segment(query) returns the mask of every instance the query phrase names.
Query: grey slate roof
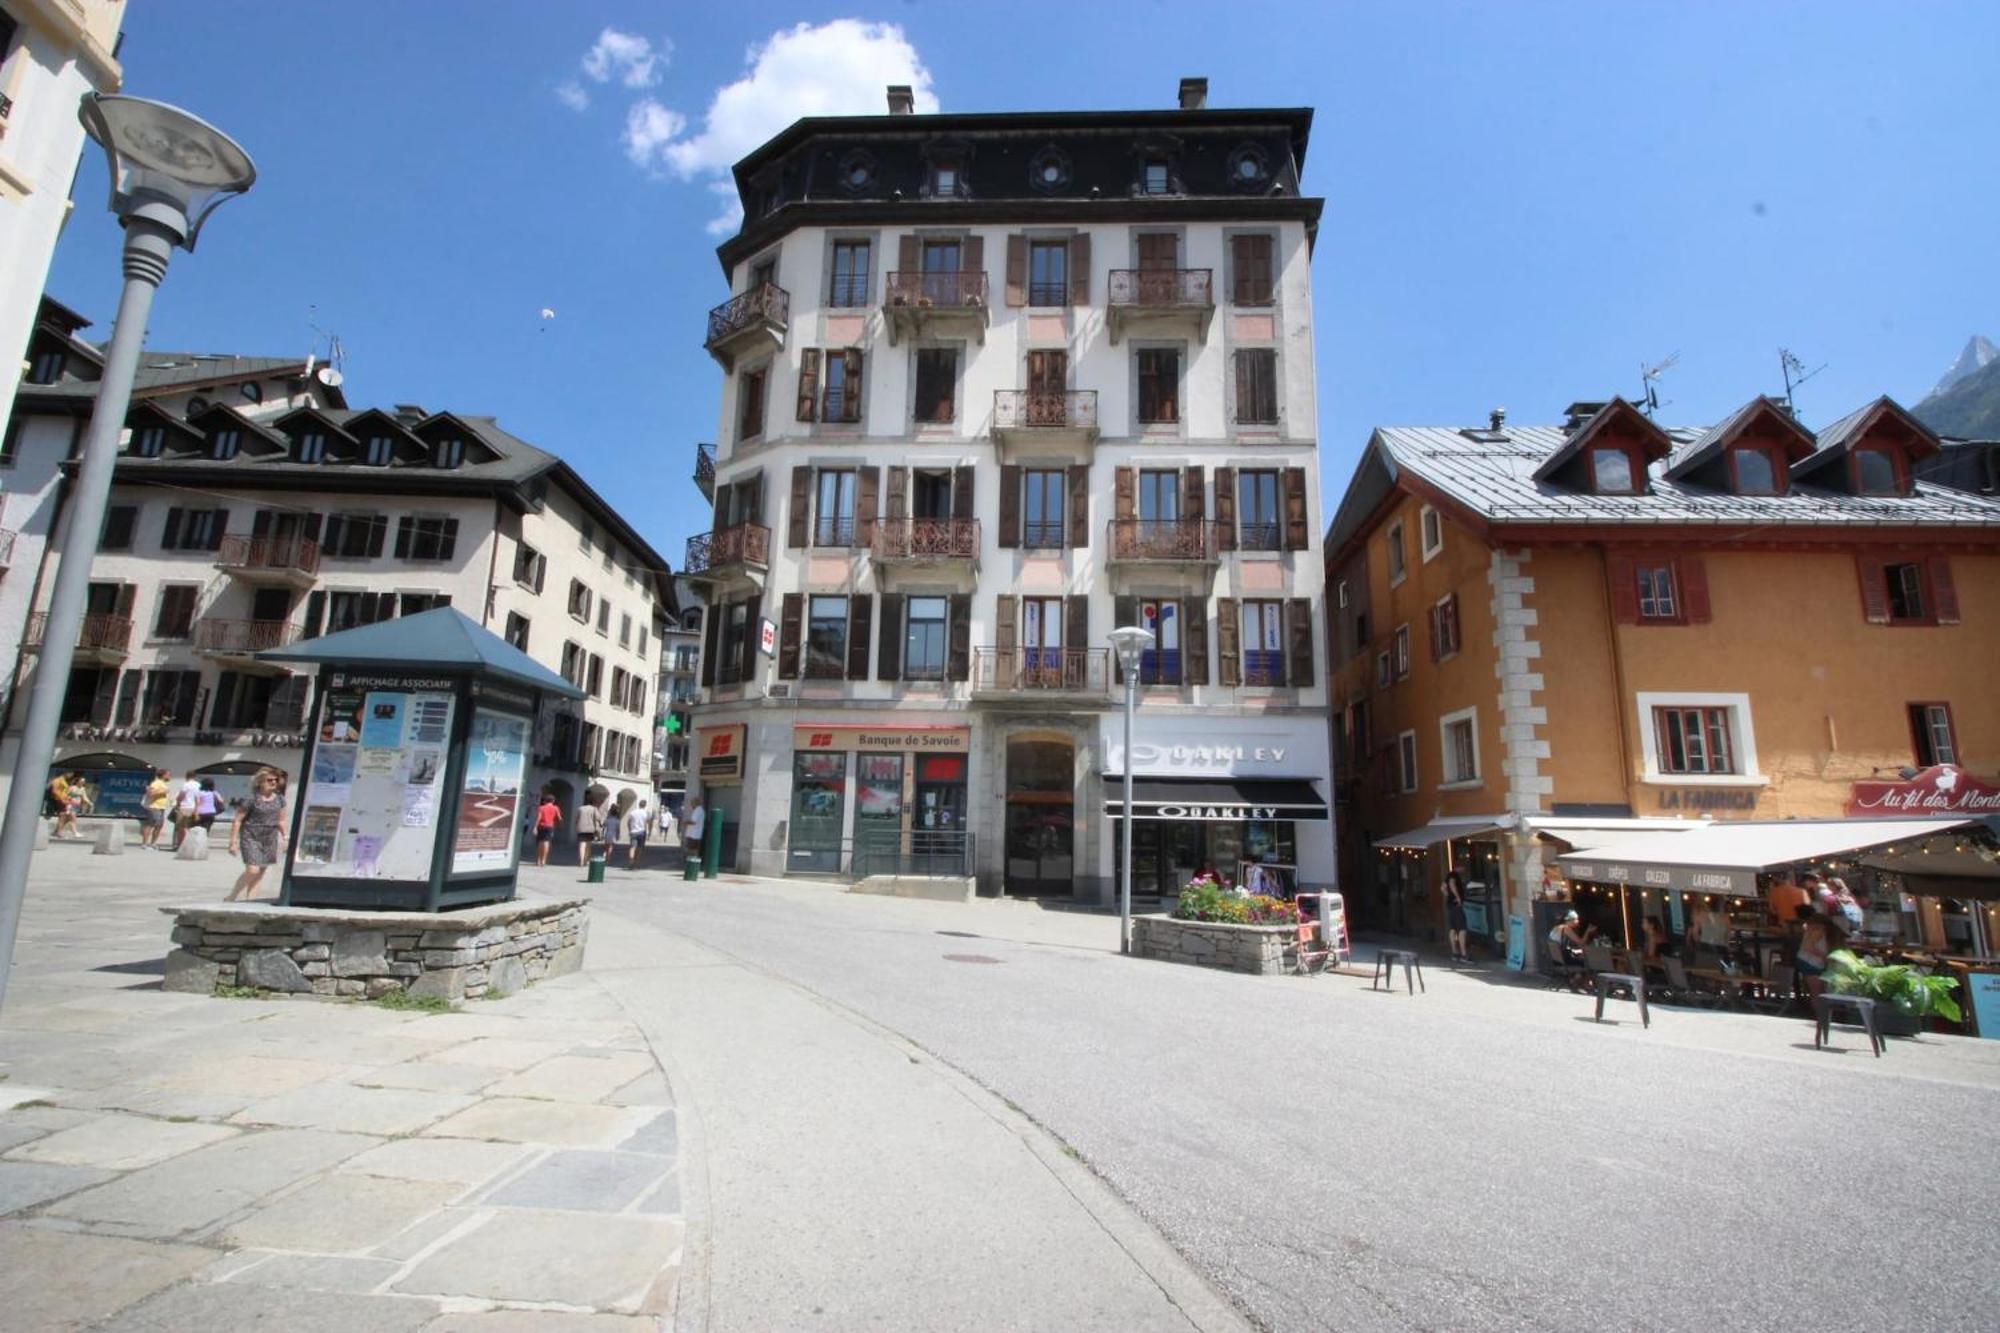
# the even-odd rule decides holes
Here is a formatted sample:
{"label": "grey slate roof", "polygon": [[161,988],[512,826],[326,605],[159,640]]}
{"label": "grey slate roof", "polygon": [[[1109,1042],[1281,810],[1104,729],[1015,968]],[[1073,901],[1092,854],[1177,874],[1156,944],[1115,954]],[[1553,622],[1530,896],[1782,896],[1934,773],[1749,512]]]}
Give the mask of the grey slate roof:
{"label": "grey slate roof", "polygon": [[[144,351],[134,381],[134,398],[157,396],[215,380],[245,378],[264,378],[291,370],[303,376],[305,363],[301,357],[252,357]],[[99,381],[66,376],[49,385],[22,385],[22,392],[45,397],[94,399]],[[86,344],[102,358],[102,346]]]}
{"label": "grey slate roof", "polygon": [[474,670],[565,698],[581,698],[586,693],[454,608],[449,606],[342,631],[257,655],[264,661],[330,664],[421,672],[427,670]]}

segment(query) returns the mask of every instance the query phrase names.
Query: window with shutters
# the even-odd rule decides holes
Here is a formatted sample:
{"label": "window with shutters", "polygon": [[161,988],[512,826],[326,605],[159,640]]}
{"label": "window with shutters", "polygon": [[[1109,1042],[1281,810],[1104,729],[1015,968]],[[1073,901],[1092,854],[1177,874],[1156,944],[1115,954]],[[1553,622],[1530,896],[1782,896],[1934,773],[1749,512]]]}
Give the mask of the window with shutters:
{"label": "window with shutters", "polygon": [[813,596],[808,599],[808,612],[806,630],[804,676],[817,679],[839,679],[845,676],[847,661],[847,637],[849,613],[849,598],[842,596]]}
{"label": "window with shutters", "polygon": [[564,679],[573,685],[581,687],[584,661],[583,649],[573,641],[565,641],[562,648],[560,660],[560,673]]}
{"label": "window with shutters", "polygon": [[380,557],[385,547],[388,522],[386,515],[366,513],[335,513],[327,517],[321,544],[322,557],[348,559],[364,559]]}
{"label": "window with shutters", "polygon": [[189,551],[215,551],[219,549],[227,526],[227,510],[218,508],[198,509],[173,508],[168,510],[164,524],[161,543],[162,550]]}
{"label": "window with shutters", "polygon": [[738,379],[738,441],[753,439],[762,435],[764,428],[765,397],[768,372],[766,366],[742,372]]}
{"label": "window with shutters", "polygon": [[871,243],[866,240],[837,239],[832,242],[831,263],[831,280],[828,301],[829,307],[844,308],[864,307],[869,304],[871,293]]}
{"label": "window with shutters", "polygon": [[1182,640],[1183,606],[1177,599],[1141,599],[1138,608],[1140,626],[1152,632],[1155,638],[1152,646],[1142,650],[1139,671],[1139,684],[1149,686],[1182,684],[1184,678]]}
{"label": "window with shutters", "polygon": [[624,710],[628,699],[628,687],[629,675],[623,668],[614,666],[611,675],[611,693],[609,701],[614,707]]}
{"label": "window with shutters", "polygon": [[1141,348],[1136,351],[1138,386],[1138,419],[1143,424],[1173,424],[1179,421],[1178,404],[1180,384],[1180,351],[1176,348]]}
{"label": "window with shutters", "polygon": [[856,532],[855,515],[857,484],[857,473],[852,470],[821,469],[817,475],[814,514],[813,545],[827,547],[852,547]]}
{"label": "window with shutters", "polygon": [[719,665],[719,681],[723,684],[740,683],[749,677],[752,623],[752,606],[748,603],[735,603],[728,606],[721,635],[721,661]]}
{"label": "window with shutters", "polygon": [[516,612],[508,612],[505,624],[504,638],[507,643],[524,652],[529,651],[530,621]]}
{"label": "window with shutters", "polygon": [[1927,623],[1931,618],[1927,612],[1927,600],[1923,564],[1916,562],[1884,564],[1883,572],[1888,598],[1889,616],[1891,623]]}
{"label": "window with shutters", "polygon": [[191,636],[197,598],[199,589],[192,585],[166,585],[160,589],[153,635],[156,639],[181,640]]}
{"label": "window with shutters", "polygon": [[1378,689],[1388,689],[1393,682],[1393,659],[1390,650],[1385,648],[1377,653],[1377,663],[1376,680]]}
{"label": "window with shutters", "polygon": [[395,618],[397,595],[391,592],[335,591],[327,597],[326,633],[332,633]]}
{"label": "window with shutters", "polygon": [[1068,240],[1037,240],[1029,243],[1029,283],[1028,302],[1029,306],[1060,307],[1068,304],[1070,292],[1068,272],[1069,244]]}
{"label": "window with shutters", "polygon": [[1637,696],[1645,780],[1688,784],[1753,785],[1759,781],[1747,693],[1670,694],[1641,692]]}
{"label": "window with shutters", "polygon": [[959,349],[952,347],[920,347],[914,349],[915,379],[914,419],[920,424],[948,424],[954,421],[959,361]]}
{"label": "window with shutters", "polygon": [[398,595],[398,616],[409,616],[450,605],[449,594],[439,593],[414,593],[406,592]]}
{"label": "window with shutters", "polygon": [[385,467],[390,465],[394,451],[393,439],[385,434],[368,437],[364,450],[364,463],[370,466]]}
{"label": "window with shutters", "polygon": [[1403,523],[1399,521],[1389,525],[1386,535],[1387,567],[1392,588],[1401,583],[1407,575],[1407,562]]}
{"label": "window with shutters", "polygon": [[1273,304],[1273,238],[1268,234],[1236,234],[1230,237],[1231,291],[1233,303],[1240,306],[1267,306]]}
{"label": "window with shutters", "polygon": [[1435,648],[1434,656],[1438,660],[1445,660],[1455,655],[1460,646],[1459,613],[1455,594],[1450,594],[1436,602],[1430,610],[1432,637]]}
{"label": "window with shutters", "polygon": [[581,580],[572,579],[568,594],[567,608],[571,617],[583,623],[588,623],[593,605],[593,593]]}
{"label": "window with shutters", "polygon": [[1066,473],[1060,469],[1030,469],[1023,472],[1022,547],[1029,549],[1063,549],[1067,543],[1067,530],[1065,520]]}
{"label": "window with shutters", "polygon": [[1252,348],[1235,351],[1236,385],[1235,419],[1238,424],[1278,424],[1278,399],[1276,381],[1276,350],[1267,348]]}
{"label": "window with shutters", "polygon": [[[954,516],[953,492],[954,488],[954,474],[949,470],[919,470],[910,472],[908,487],[908,503],[911,517],[918,519],[946,519]],[[971,517],[968,513],[958,517]]]}
{"label": "window with shutters", "polygon": [[600,597],[597,604],[597,609],[595,630],[598,635],[608,637],[610,623],[611,605],[608,598]]}
{"label": "window with shutters", "polygon": [[1467,708],[1443,715],[1440,720],[1442,786],[1477,784],[1480,780],[1477,747],[1477,708]]}
{"label": "window with shutters", "polygon": [[395,558],[419,562],[441,562],[451,560],[455,553],[458,522],[455,518],[432,516],[405,515],[399,521],[395,544]]}
{"label": "window with shutters", "polygon": [[547,561],[545,556],[527,543],[519,543],[516,547],[513,574],[514,580],[518,586],[539,593],[544,585]]}
{"label": "window with shutters", "polygon": [[1419,783],[1417,737],[1412,729],[1398,734],[1396,746],[1398,778],[1398,791],[1405,794],[1417,791]]}
{"label": "window with shutters", "polygon": [[949,603],[947,598],[912,596],[906,601],[906,623],[901,674],[903,680],[922,681],[941,681],[945,679],[947,660]]}
{"label": "window with shutters", "polygon": [[1283,686],[1286,680],[1283,602],[1275,600],[1244,600],[1241,605],[1242,684],[1252,686]]}
{"label": "window with shutters", "polygon": [[141,722],[146,726],[190,726],[194,724],[200,690],[201,672],[194,670],[155,670],[148,673],[143,698]]}
{"label": "window with shutters", "polygon": [[1411,668],[1410,629],[1407,623],[1396,627],[1392,637],[1392,653],[1395,679],[1399,681],[1408,678]]}
{"label": "window with shutters", "polygon": [[1916,703],[1908,706],[1908,713],[1914,744],[1917,768],[1958,763],[1951,711],[1946,703]]}
{"label": "window with shutters", "polygon": [[1420,508],[1420,549],[1422,560],[1427,563],[1442,552],[1442,525],[1441,516],[1435,508],[1427,504]]}
{"label": "window with shutters", "polygon": [[1248,551],[1277,551],[1283,549],[1283,518],[1280,499],[1280,478],[1277,470],[1256,470],[1244,469],[1237,472],[1237,507],[1239,519],[1239,548]]}
{"label": "window with shutters", "polygon": [[861,420],[862,368],[862,353],[857,349],[827,349],[822,357],[823,369],[820,420],[827,423],[856,423]]}
{"label": "window with shutters", "polygon": [[1650,563],[1641,561],[1635,568],[1637,587],[1639,616],[1642,621],[1675,622],[1681,619],[1672,561]]}
{"label": "window with shutters", "polygon": [[132,505],[114,505],[107,508],[100,536],[99,549],[103,551],[122,551],[131,549],[134,537],[138,508]]}

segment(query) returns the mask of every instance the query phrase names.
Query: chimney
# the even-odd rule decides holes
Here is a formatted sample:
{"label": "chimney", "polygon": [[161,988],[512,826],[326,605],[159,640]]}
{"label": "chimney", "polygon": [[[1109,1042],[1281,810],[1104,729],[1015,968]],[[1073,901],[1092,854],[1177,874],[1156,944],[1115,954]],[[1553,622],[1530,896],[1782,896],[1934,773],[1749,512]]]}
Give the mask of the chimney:
{"label": "chimney", "polygon": [[1188,111],[1204,110],[1207,104],[1208,80],[1204,77],[1183,77],[1179,84],[1179,106],[1181,110]]}
{"label": "chimney", "polygon": [[913,90],[910,85],[888,85],[887,90],[887,100],[889,115],[910,115],[914,113],[914,99]]}
{"label": "chimney", "polygon": [[407,425],[418,423],[425,419],[429,415],[421,405],[403,403],[394,404],[394,415],[398,422]]}
{"label": "chimney", "polygon": [[1504,428],[1506,417],[1506,409],[1502,407],[1496,407],[1489,412],[1489,429],[1496,434]]}

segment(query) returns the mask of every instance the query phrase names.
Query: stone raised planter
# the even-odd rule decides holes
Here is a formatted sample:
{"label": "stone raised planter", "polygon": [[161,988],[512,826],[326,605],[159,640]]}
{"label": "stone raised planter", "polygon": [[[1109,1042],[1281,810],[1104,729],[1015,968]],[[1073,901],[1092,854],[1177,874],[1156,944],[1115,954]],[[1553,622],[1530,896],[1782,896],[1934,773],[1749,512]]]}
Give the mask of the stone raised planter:
{"label": "stone raised planter", "polygon": [[246,987],[265,992],[377,999],[396,990],[455,1002],[489,993],[513,993],[541,979],[575,973],[581,966],[588,930],[587,899],[503,902],[437,914],[302,908],[250,903],[163,907],[175,919],[163,986],[170,991],[213,993],[224,987]]}
{"label": "stone raised planter", "polygon": [[1289,970],[1291,951],[1297,943],[1297,926],[1290,924],[1253,925],[1189,921],[1165,915],[1146,915],[1133,918],[1132,947],[1135,956],[1163,961],[1198,965],[1258,975],[1281,973]]}

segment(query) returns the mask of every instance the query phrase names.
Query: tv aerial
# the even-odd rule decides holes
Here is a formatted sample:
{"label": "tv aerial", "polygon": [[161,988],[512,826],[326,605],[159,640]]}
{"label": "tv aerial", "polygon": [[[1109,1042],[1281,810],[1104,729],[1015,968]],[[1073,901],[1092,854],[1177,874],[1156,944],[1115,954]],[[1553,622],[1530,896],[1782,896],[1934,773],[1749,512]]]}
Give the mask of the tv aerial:
{"label": "tv aerial", "polygon": [[[339,336],[321,328],[317,322],[317,305],[309,305],[308,326],[314,335],[306,361],[306,376],[329,388],[338,388],[344,381],[344,348]],[[327,350],[323,363],[319,352],[323,342]]]}
{"label": "tv aerial", "polygon": [[1662,404],[1658,396],[1657,385],[1662,375],[1677,364],[1680,355],[1677,350],[1652,365],[1641,364],[1642,386],[1642,410],[1650,417],[1654,415]]}
{"label": "tv aerial", "polygon": [[1806,370],[1803,361],[1788,349],[1780,347],[1779,355],[1785,386],[1785,399],[1787,410],[1795,416],[1794,393],[1798,387],[1821,373],[1831,363],[1824,363],[1810,371]]}

